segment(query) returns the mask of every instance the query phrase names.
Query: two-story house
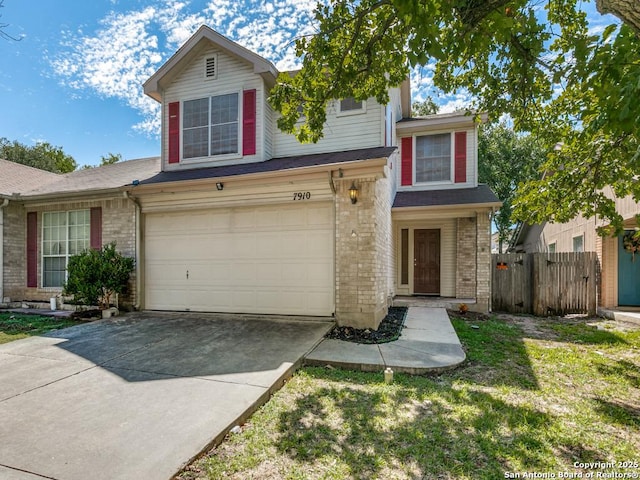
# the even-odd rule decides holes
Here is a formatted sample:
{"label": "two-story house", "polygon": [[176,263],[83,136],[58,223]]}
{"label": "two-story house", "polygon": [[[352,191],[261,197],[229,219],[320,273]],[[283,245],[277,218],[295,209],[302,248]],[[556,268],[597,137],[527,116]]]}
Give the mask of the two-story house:
{"label": "two-story house", "polygon": [[[490,212],[501,204],[488,187],[477,182],[477,125],[470,116],[456,113],[411,119],[409,82],[390,92],[391,103],[382,106],[373,99],[361,102],[343,98],[330,104],[323,139],[314,144],[299,144],[293,136],[282,133],[276,126],[277,115],[266,100],[279,72],[270,62],[203,25],[144,85],[145,93],[162,104],[161,155],[158,174],[133,176],[117,190],[125,208],[137,263],[132,302],[142,309],[326,316],[334,315],[339,324],[376,329],[395,295],[430,295],[474,300],[477,309],[488,311],[490,295]],[[23,194],[19,199],[27,215],[42,226],[42,209]],[[39,266],[38,286],[19,290],[24,298],[49,295]],[[102,219],[113,218],[102,204]],[[102,242],[111,241],[102,227]]]}

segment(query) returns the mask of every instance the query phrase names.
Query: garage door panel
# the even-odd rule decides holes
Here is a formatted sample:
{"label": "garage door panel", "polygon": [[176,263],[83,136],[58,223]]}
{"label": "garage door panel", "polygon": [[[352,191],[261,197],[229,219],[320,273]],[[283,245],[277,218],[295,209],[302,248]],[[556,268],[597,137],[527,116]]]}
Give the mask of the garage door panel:
{"label": "garage door panel", "polygon": [[145,307],[149,309],[316,315],[331,315],[333,311],[333,210],[331,204],[310,204],[276,205],[265,207],[216,209],[194,212],[151,213],[145,217]]}

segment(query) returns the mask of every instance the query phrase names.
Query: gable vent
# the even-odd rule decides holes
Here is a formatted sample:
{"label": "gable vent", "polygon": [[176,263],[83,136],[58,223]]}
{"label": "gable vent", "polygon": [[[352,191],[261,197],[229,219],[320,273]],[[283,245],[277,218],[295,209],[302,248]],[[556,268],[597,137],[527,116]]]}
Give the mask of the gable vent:
{"label": "gable vent", "polygon": [[210,79],[215,79],[217,76],[217,56],[214,56],[205,58],[205,78]]}

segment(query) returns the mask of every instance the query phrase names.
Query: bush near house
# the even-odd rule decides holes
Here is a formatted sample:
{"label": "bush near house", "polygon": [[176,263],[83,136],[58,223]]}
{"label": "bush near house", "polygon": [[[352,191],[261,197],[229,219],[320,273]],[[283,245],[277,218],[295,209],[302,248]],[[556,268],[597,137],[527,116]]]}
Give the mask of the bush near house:
{"label": "bush near house", "polygon": [[90,249],[70,258],[67,269],[68,273],[68,279],[64,287],[64,295],[73,295],[76,302],[86,305],[99,305],[101,309],[109,308],[109,303],[112,295],[122,293],[126,290],[130,275],[134,268],[135,263],[133,258],[126,257],[117,251],[115,243],[109,243],[98,250]]}

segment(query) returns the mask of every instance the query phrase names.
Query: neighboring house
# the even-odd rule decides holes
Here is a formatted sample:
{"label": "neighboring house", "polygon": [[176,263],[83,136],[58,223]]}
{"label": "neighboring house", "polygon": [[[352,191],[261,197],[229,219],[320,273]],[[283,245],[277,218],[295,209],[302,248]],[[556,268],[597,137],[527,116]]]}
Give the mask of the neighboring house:
{"label": "neighboring house", "polygon": [[617,237],[602,237],[597,234],[597,228],[607,224],[593,217],[589,219],[579,216],[567,223],[547,223],[534,225],[522,224],[516,232],[510,250],[518,252],[596,252],[600,263],[599,306],[609,308],[628,306],[640,306],[640,260],[625,249],[623,243],[624,236],[634,233],[637,228],[636,216],[640,214],[640,204],[629,197],[615,200],[617,212],[621,214],[624,220],[625,232]]}
{"label": "neighboring house", "polygon": [[5,297],[5,278],[10,278],[11,272],[5,277],[5,270],[18,271],[23,270],[24,262],[24,254],[18,258],[12,258],[5,250],[10,237],[17,241],[23,241],[25,238],[17,238],[13,223],[9,229],[10,218],[14,217],[18,208],[14,205],[10,206],[9,197],[32,189],[38,186],[44,186],[59,179],[59,175],[13,162],[0,159],[0,305]]}
{"label": "neighboring house", "polygon": [[[391,103],[382,106],[373,99],[358,103],[352,99],[337,100],[329,106],[324,138],[315,144],[299,144],[294,137],[276,129],[277,116],[266,100],[279,72],[270,62],[203,26],[144,85],[145,93],[162,104],[161,170],[158,174],[125,178],[111,191],[130,220],[129,242],[139,242],[135,252],[138,268],[135,305],[143,309],[335,316],[339,324],[376,329],[395,295],[428,295],[475,300],[476,309],[488,311],[490,295],[490,212],[501,204],[487,186],[477,183],[477,126],[472,117],[457,113],[410,118],[409,81],[390,92]],[[46,210],[68,210],[54,198],[39,201],[38,222]],[[111,216],[109,204],[102,203],[102,242],[108,241],[104,218]]]}
{"label": "neighboring house", "polygon": [[[3,206],[4,227],[3,244],[4,253],[2,285],[4,303],[19,301],[46,301],[50,298],[61,294],[69,257],[89,247],[98,248],[105,243],[116,242],[118,250],[129,256],[136,256],[136,242],[135,229],[137,220],[135,203],[126,197],[125,185],[140,178],[146,178],[160,171],[159,157],[123,162],[97,168],[85,169],[62,175],[52,174],[35,169],[29,169],[28,176],[21,185],[2,185],[4,181],[0,180],[0,200]],[[0,160],[0,179],[15,178],[17,164]],[[137,302],[134,273],[129,297],[122,299],[124,304],[133,306]]]}

